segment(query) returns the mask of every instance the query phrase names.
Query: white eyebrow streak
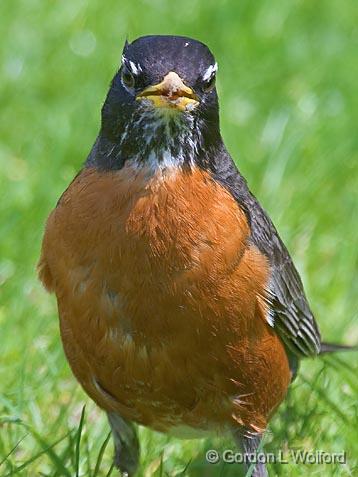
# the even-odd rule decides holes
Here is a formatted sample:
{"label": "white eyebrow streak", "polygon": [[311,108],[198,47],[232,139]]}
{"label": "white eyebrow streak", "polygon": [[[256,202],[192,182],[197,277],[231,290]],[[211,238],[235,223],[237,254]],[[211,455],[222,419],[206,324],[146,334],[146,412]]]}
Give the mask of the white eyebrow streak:
{"label": "white eyebrow streak", "polygon": [[143,71],[142,68],[139,63],[135,64],[133,61],[129,60],[123,55],[122,56],[122,62],[134,75],[138,75]]}
{"label": "white eyebrow streak", "polygon": [[211,78],[212,75],[217,71],[218,67],[217,63],[213,64],[215,65],[210,65],[204,73],[202,77],[204,81],[205,81]]}

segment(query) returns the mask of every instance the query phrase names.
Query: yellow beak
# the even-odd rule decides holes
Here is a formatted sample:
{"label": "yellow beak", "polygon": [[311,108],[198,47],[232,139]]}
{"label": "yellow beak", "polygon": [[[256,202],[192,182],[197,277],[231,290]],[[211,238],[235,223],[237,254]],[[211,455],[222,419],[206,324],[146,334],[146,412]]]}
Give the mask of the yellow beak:
{"label": "yellow beak", "polygon": [[199,103],[198,98],[191,88],[185,85],[177,73],[173,72],[169,72],[164,78],[162,82],[148,87],[138,94],[136,98],[138,100],[150,100],[156,108],[167,108],[176,109],[182,111],[190,111],[196,107]]}

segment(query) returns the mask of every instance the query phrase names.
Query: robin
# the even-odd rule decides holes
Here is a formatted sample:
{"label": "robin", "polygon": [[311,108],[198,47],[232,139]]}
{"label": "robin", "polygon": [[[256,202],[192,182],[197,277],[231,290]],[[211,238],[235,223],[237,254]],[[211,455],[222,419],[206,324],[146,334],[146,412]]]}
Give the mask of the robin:
{"label": "robin", "polygon": [[[287,250],[270,219],[251,192],[226,149],[220,134],[218,100],[215,85],[217,63],[206,45],[190,38],[173,36],[144,36],[125,46],[119,71],[115,74],[103,107],[100,132],[82,169],[69,186],[48,218],[38,268],[40,278],[47,290],[56,293],[63,347],[73,373],[89,396],[107,412],[114,439],[116,465],[126,475],[133,476],[138,466],[139,446],[133,422],[183,438],[201,436],[211,432],[232,432],[243,453],[256,452],[270,418],[284,398],[302,358],[347,348],[323,343],[316,323],[307,301],[301,280]],[[268,475],[264,464],[258,463],[254,470],[255,477]]]}

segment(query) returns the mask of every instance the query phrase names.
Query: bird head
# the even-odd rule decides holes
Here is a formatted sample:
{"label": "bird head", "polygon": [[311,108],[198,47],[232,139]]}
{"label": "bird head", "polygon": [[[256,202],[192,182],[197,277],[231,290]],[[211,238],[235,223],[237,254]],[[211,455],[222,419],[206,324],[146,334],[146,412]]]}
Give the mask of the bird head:
{"label": "bird head", "polygon": [[[200,42],[190,38],[174,36],[144,36],[130,43],[126,42],[122,54],[120,67],[114,77],[102,111],[102,125],[101,134],[116,146],[117,157],[126,158],[135,157],[145,163],[146,157],[162,157],[181,158],[181,162],[192,161],[194,153],[200,149],[200,144],[219,134],[218,104],[215,83],[216,79],[217,65],[213,55],[207,46]],[[117,159],[117,165],[122,162]]]}

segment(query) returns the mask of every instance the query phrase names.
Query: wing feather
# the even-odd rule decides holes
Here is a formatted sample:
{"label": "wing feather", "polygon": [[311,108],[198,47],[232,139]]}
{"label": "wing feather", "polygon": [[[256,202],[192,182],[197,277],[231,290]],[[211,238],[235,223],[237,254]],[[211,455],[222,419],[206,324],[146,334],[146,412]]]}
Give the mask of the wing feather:
{"label": "wing feather", "polygon": [[269,324],[273,325],[290,352],[299,356],[311,356],[319,354],[321,347],[321,339],[318,327],[309,306],[301,279],[285,246],[280,238],[276,229],[268,216],[256,199],[249,190],[245,180],[240,174],[227,151],[223,150],[219,152],[214,173],[214,179],[221,183],[233,196],[246,213],[251,227],[251,241],[269,260],[271,271],[270,282],[266,291],[271,310],[268,319]]}

